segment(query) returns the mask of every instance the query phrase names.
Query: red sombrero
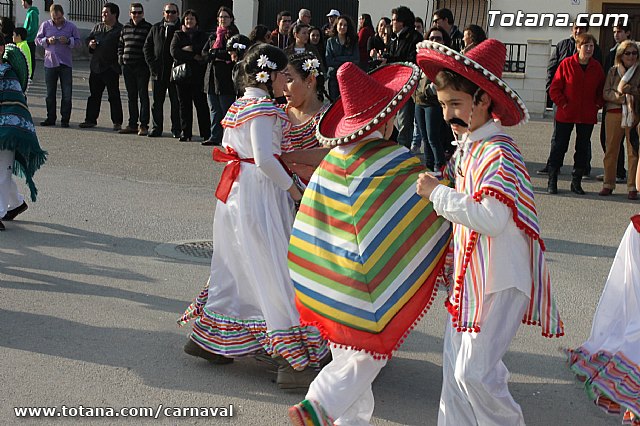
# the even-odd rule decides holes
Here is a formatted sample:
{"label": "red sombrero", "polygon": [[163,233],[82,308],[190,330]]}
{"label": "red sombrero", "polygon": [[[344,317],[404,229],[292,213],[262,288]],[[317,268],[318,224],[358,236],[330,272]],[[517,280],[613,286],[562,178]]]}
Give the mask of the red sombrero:
{"label": "red sombrero", "polygon": [[441,44],[430,41],[423,41],[418,44],[417,62],[429,79],[433,81],[438,72],[445,68],[457,73],[474,83],[491,96],[493,116],[501,121],[502,126],[512,126],[527,122],[529,118],[529,113],[524,103],[517,93],[506,84],[501,78],[506,56],[506,47],[496,39],[486,39],[464,55]]}
{"label": "red sombrero", "polygon": [[342,144],[356,142],[379,128],[403,106],[413,93],[420,76],[420,71],[416,65],[409,63],[395,63],[379,67],[369,74],[365,73],[355,63],[345,63],[338,69],[337,76],[341,96],[325,113],[318,124],[317,133],[318,140],[326,146],[334,146]]}

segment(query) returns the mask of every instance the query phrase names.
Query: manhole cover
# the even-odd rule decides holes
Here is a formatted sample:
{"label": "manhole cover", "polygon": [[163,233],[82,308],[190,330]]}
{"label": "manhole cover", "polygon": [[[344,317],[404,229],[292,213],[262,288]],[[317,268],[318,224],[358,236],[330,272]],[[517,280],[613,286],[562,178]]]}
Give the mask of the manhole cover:
{"label": "manhole cover", "polygon": [[158,255],[180,260],[201,263],[210,263],[213,252],[213,245],[212,241],[180,241],[178,242],[171,242],[158,245],[155,250]]}

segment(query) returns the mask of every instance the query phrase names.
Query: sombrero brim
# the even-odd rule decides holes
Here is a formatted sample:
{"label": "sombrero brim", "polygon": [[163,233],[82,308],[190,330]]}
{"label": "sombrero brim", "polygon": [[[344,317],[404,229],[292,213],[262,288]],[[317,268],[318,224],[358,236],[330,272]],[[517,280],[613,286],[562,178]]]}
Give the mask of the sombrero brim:
{"label": "sombrero brim", "polygon": [[[322,117],[317,127],[317,138],[324,146],[334,146],[347,143],[357,142],[378,129],[387,121],[387,117],[395,115],[408,100],[415,89],[420,77],[420,71],[415,64],[402,62],[382,66],[370,72],[369,76],[392,91],[395,95],[390,99],[385,100],[377,99],[371,99],[371,107],[359,113],[357,119],[348,120],[345,114],[343,106],[342,97],[338,98]],[[357,89],[362,90],[362,96],[367,96],[366,87]]]}
{"label": "sombrero brim", "polygon": [[418,44],[417,63],[431,81],[433,81],[438,72],[444,69],[448,69],[457,73],[474,83],[487,93],[492,98],[492,111],[494,118],[500,119],[502,126],[512,126],[528,122],[529,114],[525,104],[516,92],[512,89],[500,78],[487,70],[481,65],[464,55],[444,45],[430,41],[423,41]]}

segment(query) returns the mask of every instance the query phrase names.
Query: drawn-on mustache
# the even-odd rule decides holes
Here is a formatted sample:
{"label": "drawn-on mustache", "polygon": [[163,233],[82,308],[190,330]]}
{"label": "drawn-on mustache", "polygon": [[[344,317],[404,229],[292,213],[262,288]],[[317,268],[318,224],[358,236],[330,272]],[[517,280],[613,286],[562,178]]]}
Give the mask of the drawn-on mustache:
{"label": "drawn-on mustache", "polygon": [[447,121],[447,124],[452,125],[454,124],[463,127],[468,128],[469,126],[468,124],[459,118],[455,117]]}

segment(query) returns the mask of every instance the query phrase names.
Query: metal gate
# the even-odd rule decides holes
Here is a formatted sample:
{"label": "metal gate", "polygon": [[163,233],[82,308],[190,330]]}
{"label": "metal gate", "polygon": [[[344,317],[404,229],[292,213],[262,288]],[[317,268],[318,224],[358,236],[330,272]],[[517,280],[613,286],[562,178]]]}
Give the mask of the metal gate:
{"label": "metal gate", "polygon": [[14,13],[14,5],[13,0],[0,0],[0,16],[5,17],[7,17],[13,20],[15,20]]}
{"label": "metal gate", "polygon": [[328,22],[326,15],[332,9],[337,9],[341,14],[348,15],[354,19],[354,23],[357,24],[359,0],[332,0],[330,3],[325,0],[259,0],[258,24],[262,24],[272,29],[277,26],[277,14],[281,11],[286,10],[291,12],[293,22],[298,19],[298,11],[303,8],[310,10],[312,15],[311,25],[321,27]]}
{"label": "metal gate", "polygon": [[69,0],[69,10],[67,15],[70,20],[78,22],[86,22],[97,23],[101,21],[101,17],[103,6],[106,1],[100,0]]}
{"label": "metal gate", "polygon": [[452,11],[454,18],[454,24],[462,31],[467,25],[474,24],[481,26],[487,32],[488,18],[488,11],[491,9],[490,0],[429,0],[427,3],[427,14],[425,23],[426,27],[430,26],[432,16],[436,9],[447,8]]}

